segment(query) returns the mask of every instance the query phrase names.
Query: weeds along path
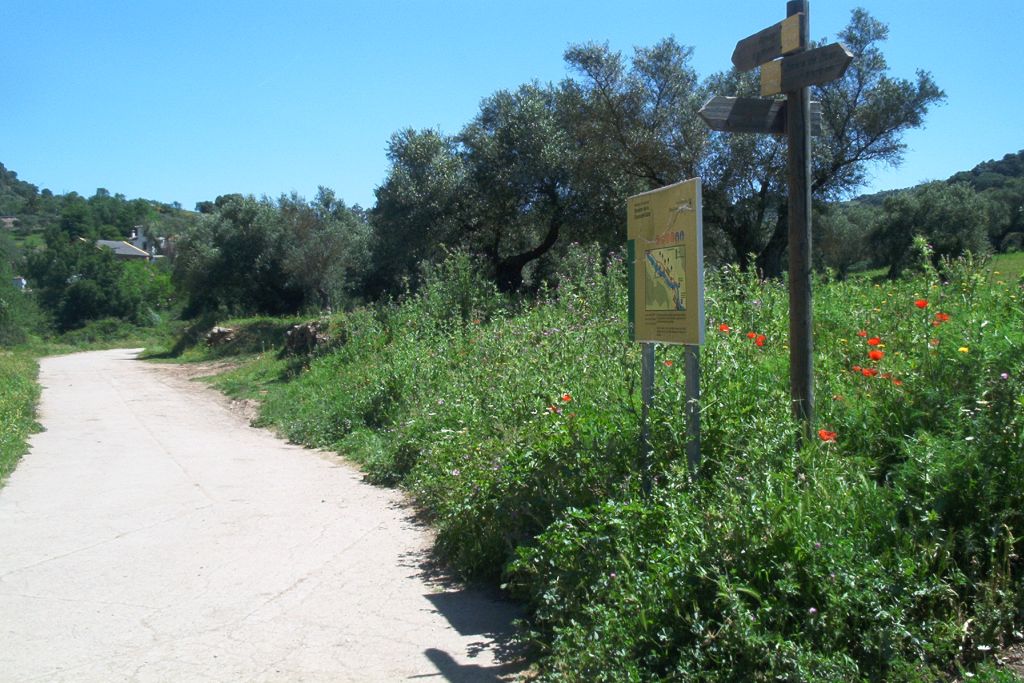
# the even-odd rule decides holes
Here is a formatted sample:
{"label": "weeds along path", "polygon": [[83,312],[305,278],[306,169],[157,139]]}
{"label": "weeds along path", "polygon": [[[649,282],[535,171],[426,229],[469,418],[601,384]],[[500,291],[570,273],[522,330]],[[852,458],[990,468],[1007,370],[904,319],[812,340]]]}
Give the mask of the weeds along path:
{"label": "weeds along path", "polygon": [[367,486],[357,471],[333,456],[288,445],[231,412],[213,391],[135,359],[135,351],[118,350],[47,358],[41,362],[41,432],[0,495],[0,675],[5,681],[236,680],[399,681],[410,677],[446,681],[498,681],[516,672],[505,650],[513,611],[508,605],[438,577],[428,563],[429,531],[416,523],[398,492]]}

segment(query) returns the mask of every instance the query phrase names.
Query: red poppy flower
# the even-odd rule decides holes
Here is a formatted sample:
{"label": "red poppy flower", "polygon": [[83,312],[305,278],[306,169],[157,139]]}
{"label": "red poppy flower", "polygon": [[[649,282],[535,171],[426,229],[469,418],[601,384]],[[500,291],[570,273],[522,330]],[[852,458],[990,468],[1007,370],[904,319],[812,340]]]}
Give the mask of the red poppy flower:
{"label": "red poppy flower", "polygon": [[892,381],[893,385],[898,386],[902,386],[903,382],[899,379],[893,379]]}
{"label": "red poppy flower", "polygon": [[571,401],[572,397],[570,393],[565,393],[561,396],[561,400],[566,403]]}
{"label": "red poppy flower", "polygon": [[751,339],[753,339],[757,336],[755,332],[751,331],[749,331],[746,336]]}
{"label": "red poppy flower", "polygon": [[836,432],[823,429],[819,429],[818,434],[819,438],[824,442],[835,442],[837,434]]}
{"label": "red poppy flower", "polygon": [[862,368],[858,365],[854,365],[853,367],[852,365],[852,371],[855,372],[861,372]]}
{"label": "red poppy flower", "polygon": [[729,332],[731,328],[727,324],[723,323],[721,324],[720,324],[718,328],[721,332],[727,333]]}
{"label": "red poppy flower", "polygon": [[673,365],[673,361],[671,360],[666,360],[663,362],[666,367],[672,367]]}
{"label": "red poppy flower", "polygon": [[933,347],[938,346],[940,342],[940,340],[938,339],[934,339],[934,338],[929,341],[929,345]]}
{"label": "red poppy flower", "polygon": [[868,354],[869,358],[874,361],[878,361],[882,359],[885,355],[883,351],[872,349]]}
{"label": "red poppy flower", "polygon": [[857,333],[857,335],[861,337],[865,337],[867,336],[867,332],[864,330],[859,330]]}
{"label": "red poppy flower", "polygon": [[866,343],[871,346],[877,346],[881,344],[881,339],[878,337],[873,337],[869,339],[868,339]]}
{"label": "red poppy flower", "polygon": [[763,335],[758,335],[755,340],[755,344],[759,347],[763,347],[765,345],[766,339],[765,335],[761,334]]}
{"label": "red poppy flower", "polygon": [[879,371],[875,368],[863,368],[862,371],[863,376],[868,377],[873,377],[877,375]]}
{"label": "red poppy flower", "polygon": [[935,314],[936,321],[940,323],[948,321],[950,317],[948,313],[940,312]]}
{"label": "red poppy flower", "polygon": [[915,300],[914,305],[920,309],[925,309],[928,305],[928,301],[924,299],[917,299],[919,300]]}

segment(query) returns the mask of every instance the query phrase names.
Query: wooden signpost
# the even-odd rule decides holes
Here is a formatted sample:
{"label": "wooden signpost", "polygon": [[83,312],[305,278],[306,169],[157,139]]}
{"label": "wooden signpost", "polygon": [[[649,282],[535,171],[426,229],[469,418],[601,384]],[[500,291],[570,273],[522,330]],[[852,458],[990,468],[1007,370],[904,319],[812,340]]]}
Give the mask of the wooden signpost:
{"label": "wooden signpost", "polygon": [[805,32],[802,27],[805,22],[805,14],[797,13],[778,23],[738,42],[732,56],[733,66],[740,71],[747,71],[782,56],[802,50],[806,47]]}
{"label": "wooden signpost", "polygon": [[761,67],[761,95],[766,97],[785,92],[791,92],[813,85],[819,85],[840,78],[854,57],[842,44],[834,43],[827,46],[802,52],[780,60],[768,62]]}
{"label": "wooden signpost", "polygon": [[841,77],[853,57],[840,43],[809,50],[809,0],[790,0],[787,4],[787,19],[739,41],[732,55],[733,65],[742,72],[761,66],[761,96],[785,93],[786,101],[762,100],[768,104],[755,105],[751,99],[735,98],[731,103],[723,98],[713,98],[700,113],[711,129],[728,132],[749,132],[786,135],[788,146],[787,170],[790,316],[789,332],[791,400],[794,416],[804,423],[803,439],[812,439],[814,416],[813,374],[813,344],[811,306],[811,137],[814,124],[808,86],[822,84]]}
{"label": "wooden signpost", "polygon": [[[786,101],[770,99],[715,96],[706,103],[698,114],[712,130],[723,132],[740,133],[757,133],[779,135],[786,135]],[[821,135],[821,113],[820,102],[811,102],[811,119],[812,135]]]}

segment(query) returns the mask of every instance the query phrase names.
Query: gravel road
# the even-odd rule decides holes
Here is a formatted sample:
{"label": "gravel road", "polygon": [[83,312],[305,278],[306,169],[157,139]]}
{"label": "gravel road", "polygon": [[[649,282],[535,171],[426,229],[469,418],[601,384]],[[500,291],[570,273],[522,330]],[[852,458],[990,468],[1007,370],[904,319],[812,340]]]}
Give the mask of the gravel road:
{"label": "gravel road", "polygon": [[0,493],[0,681],[499,681],[513,678],[519,667],[506,650],[514,608],[488,595],[468,590],[437,575],[429,563],[430,531],[417,523],[398,492],[366,485],[357,471],[338,457],[286,444],[265,431],[252,428],[214,392],[161,367],[134,360],[136,350],[114,350],[43,359],[40,420],[46,431],[32,437],[31,449]]}

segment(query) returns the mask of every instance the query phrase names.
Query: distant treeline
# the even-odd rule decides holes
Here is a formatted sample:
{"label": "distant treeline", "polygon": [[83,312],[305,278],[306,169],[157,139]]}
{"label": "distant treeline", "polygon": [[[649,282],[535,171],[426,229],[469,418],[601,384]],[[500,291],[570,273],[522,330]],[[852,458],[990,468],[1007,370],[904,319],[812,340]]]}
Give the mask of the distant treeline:
{"label": "distant treeline", "polygon": [[839,274],[876,267],[887,267],[891,276],[897,276],[912,257],[910,249],[914,236],[924,236],[933,247],[936,266],[943,256],[957,256],[969,251],[975,255],[1022,250],[1024,246],[1024,150],[1004,156],[1001,160],[983,162],[970,170],[957,173],[945,181],[930,182],[912,188],[864,196],[852,201],[820,206],[815,220],[818,266],[834,268]]}

